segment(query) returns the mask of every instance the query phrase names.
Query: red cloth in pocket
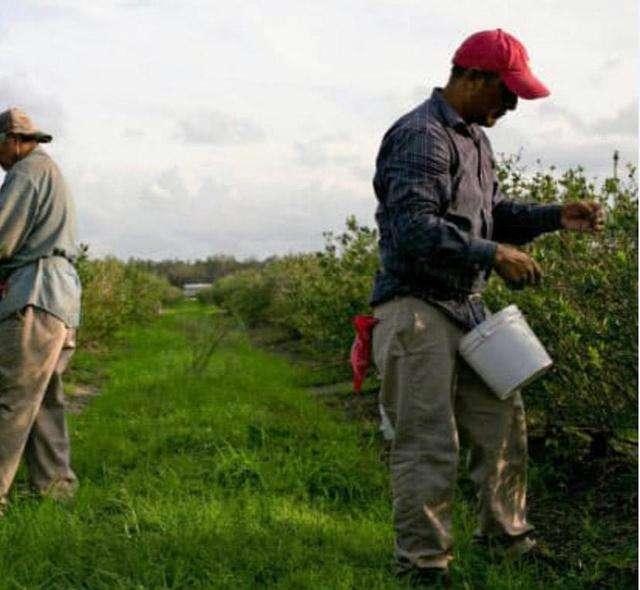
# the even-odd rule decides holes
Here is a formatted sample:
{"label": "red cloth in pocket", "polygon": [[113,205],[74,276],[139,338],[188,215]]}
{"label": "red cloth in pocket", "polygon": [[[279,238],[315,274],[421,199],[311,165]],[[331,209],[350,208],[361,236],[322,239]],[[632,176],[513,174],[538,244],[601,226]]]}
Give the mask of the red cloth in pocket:
{"label": "red cloth in pocket", "polygon": [[372,334],[374,326],[378,323],[378,319],[372,316],[359,315],[354,317],[352,321],[356,334],[351,350],[350,359],[353,372],[353,386],[356,393],[360,392],[364,380],[371,361]]}

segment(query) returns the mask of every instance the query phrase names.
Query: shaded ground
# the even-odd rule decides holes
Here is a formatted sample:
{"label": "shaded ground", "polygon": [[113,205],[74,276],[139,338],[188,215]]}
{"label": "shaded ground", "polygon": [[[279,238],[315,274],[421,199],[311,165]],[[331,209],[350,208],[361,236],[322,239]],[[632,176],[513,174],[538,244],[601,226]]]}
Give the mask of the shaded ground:
{"label": "shaded ground", "polygon": [[[560,570],[565,569],[575,572],[571,577],[580,578],[587,568],[590,572],[586,577],[584,588],[636,589],[638,585],[637,541],[638,521],[637,446],[633,441],[615,441],[604,448],[593,446],[578,459],[553,450],[563,439],[549,441],[542,432],[529,430],[530,473],[529,496],[529,515],[540,536],[554,553],[553,563],[549,567]],[[257,345],[284,356],[307,371],[305,377],[310,393],[329,407],[339,410],[349,419],[365,424],[369,432],[377,430],[380,425],[377,396],[378,384],[372,377],[367,380],[360,395],[354,394],[345,361],[340,365],[333,360],[324,361],[277,332],[265,327],[252,333],[252,341]],[[474,487],[465,477],[463,464],[459,492],[472,506],[474,502]],[[387,463],[390,444],[378,435],[380,461]]]}
{"label": "shaded ground", "polygon": [[[19,493],[27,484],[24,471],[19,477],[6,515],[0,523],[0,589],[180,590],[241,589],[396,590],[408,587],[395,579],[392,570],[391,503],[387,470],[381,465],[384,455],[374,416],[375,390],[354,399],[337,364],[294,363],[250,345],[244,333],[233,333],[212,350],[209,337],[214,323],[204,307],[185,305],[170,311],[146,328],[131,326],[106,355],[80,350],[74,361],[71,382],[89,384],[102,391],[80,413],[69,416],[74,468],[81,481],[75,502],[60,504]],[[535,515],[546,523],[544,504],[556,499],[553,513],[559,541],[568,545],[565,562],[551,567],[540,564],[516,563],[472,543],[474,523],[472,492],[463,481],[454,510],[455,558],[452,573],[455,590],[502,590],[608,588],[635,588],[635,538],[612,517],[592,492],[576,491],[577,507],[567,500],[567,491],[557,492],[568,480],[555,465],[533,461],[531,484]],[[608,473],[602,479],[614,478],[622,493],[628,487],[621,472]],[[605,496],[626,511],[629,503],[612,494],[610,485]],[[326,387],[333,379],[339,384],[334,392]]]}

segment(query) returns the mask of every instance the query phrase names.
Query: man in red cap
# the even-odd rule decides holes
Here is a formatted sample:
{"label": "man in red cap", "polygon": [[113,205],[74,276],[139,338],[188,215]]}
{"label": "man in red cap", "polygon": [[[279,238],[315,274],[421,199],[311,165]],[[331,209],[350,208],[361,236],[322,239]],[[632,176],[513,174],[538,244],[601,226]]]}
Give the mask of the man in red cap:
{"label": "man in red cap", "polygon": [[373,332],[373,355],[381,376],[380,404],[384,422],[394,435],[390,461],[394,506],[397,572],[422,580],[448,579],[448,566],[452,556],[451,515],[459,452],[458,432],[465,435],[471,446],[469,472],[477,486],[479,502],[479,537],[503,541],[514,554],[528,552],[536,546],[526,514],[526,473],[527,447],[524,409],[519,391],[504,401],[497,398],[457,354],[460,338],[487,317],[481,294],[493,269],[511,286],[535,285],[542,277],[538,263],[513,245],[523,245],[543,233],[563,229],[598,232],[604,225],[603,213],[598,203],[584,201],[562,205],[525,204],[505,198],[498,185],[491,145],[481,127],[490,127],[517,106],[518,98],[531,99],[547,96],[550,91],[529,71],[527,51],[516,38],[499,29],[472,34],[455,52],[450,79],[444,89],[436,88],[428,100],[398,120],[384,136],[377,159],[374,186],[378,201],[377,216],[381,269],[377,274],[371,301],[378,322]]}

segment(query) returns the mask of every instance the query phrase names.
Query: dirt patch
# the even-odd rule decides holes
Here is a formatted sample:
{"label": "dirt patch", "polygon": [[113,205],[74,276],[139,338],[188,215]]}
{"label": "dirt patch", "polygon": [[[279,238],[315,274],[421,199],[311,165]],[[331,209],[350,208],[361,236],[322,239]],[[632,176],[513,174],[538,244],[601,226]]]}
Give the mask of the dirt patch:
{"label": "dirt patch", "polygon": [[84,384],[73,384],[68,387],[65,396],[65,408],[68,413],[75,414],[80,414],[91,401],[95,397],[100,394],[100,390],[95,386]]}

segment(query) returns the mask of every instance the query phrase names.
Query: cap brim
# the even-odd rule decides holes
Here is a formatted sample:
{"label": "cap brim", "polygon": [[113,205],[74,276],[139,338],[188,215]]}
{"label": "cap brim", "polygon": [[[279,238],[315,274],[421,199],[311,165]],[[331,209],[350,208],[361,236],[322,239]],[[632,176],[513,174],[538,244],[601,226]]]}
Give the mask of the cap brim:
{"label": "cap brim", "polygon": [[550,92],[547,87],[528,70],[510,70],[501,73],[501,77],[507,87],[519,97],[525,99],[535,99],[549,96]]}

